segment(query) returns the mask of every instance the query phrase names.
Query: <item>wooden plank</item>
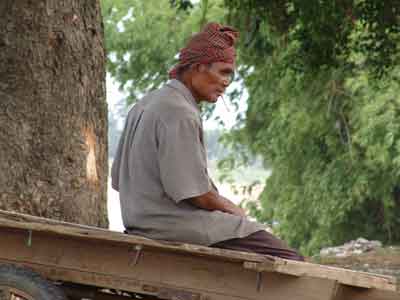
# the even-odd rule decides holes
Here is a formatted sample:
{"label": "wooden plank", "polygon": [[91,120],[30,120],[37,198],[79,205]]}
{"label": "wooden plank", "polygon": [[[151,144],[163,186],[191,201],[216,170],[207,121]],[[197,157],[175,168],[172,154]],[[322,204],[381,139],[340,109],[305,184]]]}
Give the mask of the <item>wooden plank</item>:
{"label": "wooden plank", "polygon": [[178,252],[195,254],[201,256],[209,256],[226,260],[239,261],[256,261],[261,262],[267,259],[275,260],[268,256],[242,252],[201,246],[197,245],[153,240],[138,236],[125,234],[104,229],[59,221],[0,210],[0,227],[17,228],[41,232],[47,232],[62,235],[66,237],[76,237],[86,239],[108,241],[133,245],[141,245],[152,248],[162,249],[166,251]]}
{"label": "wooden plank", "polygon": [[[99,288],[110,288],[135,293],[145,294],[150,297],[157,297],[157,291],[167,287],[166,285],[157,285],[152,282],[149,282],[131,279],[119,276],[111,276],[104,274],[90,272],[80,271],[73,269],[69,269],[61,267],[57,267],[44,265],[27,262],[0,259],[0,263],[9,263],[30,268],[41,275],[50,280],[83,284],[94,286],[95,284]],[[209,297],[209,299],[220,299],[219,296],[223,300],[245,300],[248,298],[233,297],[222,295],[216,295],[202,290],[202,297]],[[199,294],[197,290],[187,290],[195,294]],[[173,286],[169,289],[176,289],[178,288]]]}
{"label": "wooden plank", "polygon": [[192,299],[196,300],[196,294],[203,300],[246,300],[331,300],[331,296],[334,286],[334,282],[326,279],[303,277],[297,278],[283,274],[275,273],[263,274],[260,279],[255,271],[242,268],[244,263],[210,257],[206,258],[179,252],[164,251],[160,249],[144,247],[138,260],[135,265],[136,250],[130,245],[105,241],[58,236],[51,233],[33,232],[30,247],[27,243],[28,236],[26,230],[0,228],[2,239],[0,250],[0,261],[17,263],[22,265],[29,266],[50,279],[141,293],[152,295],[180,293],[192,293]]}
{"label": "wooden plank", "polygon": [[392,291],[375,289],[373,288],[369,289],[345,285],[339,284],[336,292],[331,300],[389,300],[400,300],[400,294],[396,292]]}
{"label": "wooden plank", "polygon": [[[113,269],[114,261],[119,260],[119,256],[131,259],[128,261],[120,262],[121,266],[132,266],[135,260],[137,247],[143,247],[147,256],[153,257],[155,263],[163,259],[170,260],[162,264],[165,269],[167,265],[171,273],[175,273],[178,264],[186,274],[181,280],[187,281],[188,288],[204,283],[203,273],[197,283],[194,279],[199,274],[195,264],[212,263],[206,266],[208,277],[216,279],[210,283],[211,288],[219,279],[214,277],[213,270],[217,270],[220,265],[225,275],[227,266],[231,263],[237,263],[234,272],[246,274],[248,280],[257,281],[257,272],[268,271],[290,275],[320,278],[324,282],[329,279],[331,284],[338,280],[343,283],[353,285],[374,288],[392,290],[396,290],[396,283],[393,277],[374,275],[307,263],[283,260],[275,257],[186,244],[156,241],[136,236],[123,234],[102,229],[51,220],[15,213],[0,211],[0,232],[18,232],[19,240],[18,245],[27,244],[31,232],[31,242],[36,244],[39,239],[39,245],[34,247],[38,253],[46,253],[46,257],[42,257],[35,263],[57,267],[60,259],[70,257],[70,260],[81,262],[81,264],[75,262],[71,268],[78,271],[87,272],[98,270],[97,263],[101,262],[103,266],[102,273],[112,276],[124,276],[117,272],[113,273],[108,271]],[[232,279],[235,284],[225,284],[222,289],[219,285],[215,290],[226,290],[237,291],[241,295],[241,280]],[[91,261],[92,257],[88,244],[97,250],[103,249],[102,254],[107,253],[108,257],[96,258],[96,262],[84,264]],[[56,243],[50,258],[46,249],[42,249],[43,245]],[[32,253],[18,260],[28,264],[32,258]],[[125,278],[142,278],[142,274],[133,274],[128,272]],[[159,267],[158,263],[148,264],[147,268],[155,268]],[[236,268],[243,265],[252,272]],[[284,276],[286,285],[293,280]],[[180,286],[176,277],[171,284]],[[278,274],[272,275],[268,273],[268,277],[277,278]],[[13,260],[13,255],[2,258]],[[1,250],[3,253],[3,240]],[[108,250],[104,252],[103,246]],[[334,289],[332,285],[328,290]],[[319,294],[327,292],[323,290]],[[14,250],[10,249],[12,255]],[[68,246],[63,245],[64,241]],[[189,259],[190,263],[185,261]]]}
{"label": "wooden plank", "polygon": [[304,276],[322,278],[333,280],[343,284],[359,287],[370,288],[374,288],[393,291],[398,291],[397,282],[396,278],[389,276],[367,273],[321,265],[276,258],[277,259],[273,262],[268,261],[263,263],[249,262],[244,262],[244,267],[250,269],[261,272],[263,271],[274,272],[296,276]]}

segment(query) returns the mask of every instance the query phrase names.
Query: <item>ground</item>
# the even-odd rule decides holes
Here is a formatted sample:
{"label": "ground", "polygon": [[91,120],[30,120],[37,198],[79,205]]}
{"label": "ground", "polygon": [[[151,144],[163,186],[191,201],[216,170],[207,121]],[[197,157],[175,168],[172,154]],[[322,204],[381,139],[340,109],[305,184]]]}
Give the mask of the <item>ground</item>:
{"label": "ground", "polygon": [[388,275],[395,276],[400,279],[400,246],[386,246],[388,247],[381,248],[365,253],[357,255],[353,255],[346,257],[314,257],[312,262],[328,265],[356,270]]}

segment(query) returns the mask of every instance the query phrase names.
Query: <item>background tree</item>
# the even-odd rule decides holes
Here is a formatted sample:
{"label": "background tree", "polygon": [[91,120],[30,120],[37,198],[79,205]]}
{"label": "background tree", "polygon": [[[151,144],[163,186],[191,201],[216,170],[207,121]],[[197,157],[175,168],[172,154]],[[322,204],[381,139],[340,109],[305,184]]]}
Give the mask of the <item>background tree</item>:
{"label": "background tree", "polygon": [[321,247],[340,243],[359,236],[379,239],[385,242],[400,242],[400,232],[396,229],[400,224],[399,178],[400,147],[399,72],[400,2],[367,0],[342,1],[300,0],[244,1],[225,0],[230,12],[229,21],[246,33],[240,47],[240,60],[241,72],[250,95],[246,116],[235,132],[231,134],[231,141],[247,145],[255,153],[260,154],[272,168],[272,176],[268,178],[262,197],[262,210],[256,213],[265,222],[275,222],[275,229],[295,247],[299,247],[309,253]]}
{"label": "background tree", "polygon": [[105,97],[105,77],[102,21],[98,1],[19,1],[5,0],[0,2],[0,167],[0,208],[68,221],[98,226],[107,227],[106,204],[107,152],[106,143],[107,131],[107,117]]}

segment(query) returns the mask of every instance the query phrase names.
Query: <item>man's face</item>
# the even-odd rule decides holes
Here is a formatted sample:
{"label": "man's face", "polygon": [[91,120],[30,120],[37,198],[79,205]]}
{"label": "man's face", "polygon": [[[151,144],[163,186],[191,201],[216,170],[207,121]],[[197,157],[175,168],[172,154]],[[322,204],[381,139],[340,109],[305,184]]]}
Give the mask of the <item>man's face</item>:
{"label": "man's face", "polygon": [[206,101],[211,103],[215,103],[219,97],[223,95],[226,89],[231,82],[233,77],[235,65],[232,63],[216,62],[209,65],[198,65],[198,71],[193,75],[192,82],[196,98],[200,100]]}

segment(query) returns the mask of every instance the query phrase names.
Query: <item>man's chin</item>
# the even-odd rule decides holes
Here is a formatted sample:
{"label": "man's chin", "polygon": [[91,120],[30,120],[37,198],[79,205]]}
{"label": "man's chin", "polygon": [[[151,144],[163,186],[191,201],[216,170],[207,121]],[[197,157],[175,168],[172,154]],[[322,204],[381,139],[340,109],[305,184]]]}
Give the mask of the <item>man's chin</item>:
{"label": "man's chin", "polygon": [[218,100],[220,96],[221,95],[209,95],[211,96],[203,97],[203,101],[202,99],[201,101],[209,103],[216,103]]}
{"label": "man's chin", "polygon": [[206,101],[210,103],[216,103],[218,100],[220,96],[221,95],[215,95],[208,97]]}

